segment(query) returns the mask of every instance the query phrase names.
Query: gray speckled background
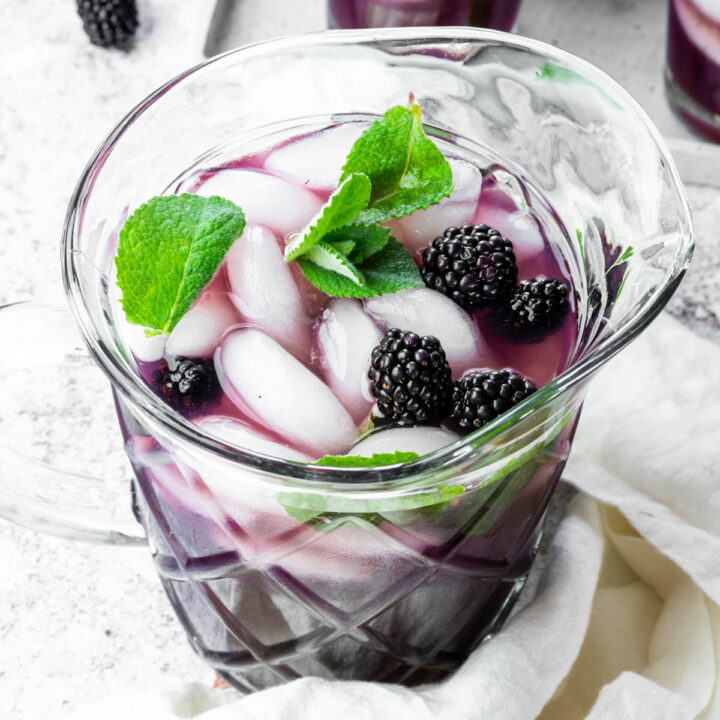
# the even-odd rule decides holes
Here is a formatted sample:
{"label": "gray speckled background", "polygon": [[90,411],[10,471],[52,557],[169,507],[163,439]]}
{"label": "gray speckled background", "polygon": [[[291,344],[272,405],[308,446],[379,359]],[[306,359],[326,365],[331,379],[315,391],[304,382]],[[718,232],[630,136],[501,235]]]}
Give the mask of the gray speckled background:
{"label": "gray speckled background", "polygon": [[[70,0],[58,3],[0,0],[0,259],[0,303],[37,297],[62,298],[57,247],[64,213],[73,186],[94,148],[122,115],[157,85],[200,59],[212,7],[210,1],[141,0],[143,30],[134,53],[126,54],[100,50],[88,45]],[[0,520],[0,719],[37,720],[130,684],[161,686],[169,677],[212,683],[213,675],[192,653],[156,579],[148,551],[143,548],[119,548],[84,544],[47,537]],[[118,478],[129,477],[104,381],[81,370],[63,387],[55,387],[53,374],[38,376],[32,394],[20,393],[16,385],[0,382],[0,437],[38,458]],[[716,229],[720,208],[720,190],[690,187],[698,240],[696,261],[671,310],[702,333],[717,338],[720,331],[720,295],[717,288],[720,266],[720,242]],[[320,18],[319,2],[312,2],[313,22]],[[254,25],[253,39],[263,36],[262,29]],[[53,421],[62,411],[65,420],[61,425]],[[566,501],[567,491],[559,500],[560,510]]]}

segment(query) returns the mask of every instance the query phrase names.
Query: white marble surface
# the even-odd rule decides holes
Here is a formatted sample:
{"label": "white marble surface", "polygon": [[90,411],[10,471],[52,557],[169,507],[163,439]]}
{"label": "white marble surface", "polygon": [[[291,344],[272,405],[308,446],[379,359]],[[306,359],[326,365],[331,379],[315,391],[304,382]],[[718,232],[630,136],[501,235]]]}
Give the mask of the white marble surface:
{"label": "white marble surface", "polygon": [[[93,48],[86,41],[70,0],[60,3],[0,0],[0,28],[4,29],[0,57],[0,303],[34,297],[61,298],[58,245],[66,204],[79,173],[97,144],[125,112],[158,84],[200,59],[211,8],[210,1],[145,0],[140,3],[144,29],[134,52],[127,54]],[[39,720],[133,682],[146,687],[162,685],[169,677],[212,683],[213,675],[192,653],[156,579],[148,553],[144,548],[126,549],[82,544],[43,536],[0,520],[0,720]],[[5,439],[14,432],[23,448],[47,460],[79,465],[120,478],[128,475],[109,406],[98,409],[99,384],[77,382],[62,394],[38,392],[36,411],[19,417],[8,413],[5,401],[0,406],[0,431]],[[720,246],[716,225],[720,212],[720,191],[693,187],[690,195],[697,216],[698,259],[673,308],[702,332],[712,334],[720,329],[717,277]],[[75,401],[72,430],[51,431],[53,412],[68,399]]]}

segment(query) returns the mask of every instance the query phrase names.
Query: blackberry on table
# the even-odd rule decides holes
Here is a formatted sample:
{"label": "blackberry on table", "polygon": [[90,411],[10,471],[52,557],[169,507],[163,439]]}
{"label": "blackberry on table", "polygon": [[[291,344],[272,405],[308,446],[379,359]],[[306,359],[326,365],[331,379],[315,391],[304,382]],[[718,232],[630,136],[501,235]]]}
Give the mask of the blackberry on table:
{"label": "blackberry on table", "polygon": [[136,0],[77,0],[77,11],[83,23],[83,27],[91,42],[98,46],[107,48],[112,47],[123,49],[129,48],[138,25],[138,18]]}
{"label": "blackberry on table", "polygon": [[377,401],[378,408],[386,420],[398,425],[421,425],[441,418],[447,411],[451,390],[451,370],[439,340],[432,336],[419,336],[415,333],[394,328],[387,331],[380,344],[372,350],[371,366],[368,372],[373,395]]}
{"label": "blackberry on table", "polygon": [[453,383],[450,413],[451,418],[461,431],[468,433],[485,425],[523,400],[537,390],[536,385],[531,381],[506,368],[505,370],[492,370],[472,371]]}
{"label": "blackberry on table", "polygon": [[205,405],[217,399],[220,393],[220,387],[212,359],[197,359],[178,357],[169,362],[163,358],[153,376],[153,384],[163,400],[176,409],[180,410],[187,414],[200,409]]}
{"label": "blackberry on table", "polygon": [[445,230],[442,236],[436,237],[422,253],[421,275],[427,287],[443,293],[466,310],[474,310],[493,305],[509,296],[517,281],[518,269],[512,243],[496,230],[483,224],[475,225],[466,224],[460,228],[450,227]]}
{"label": "blackberry on table", "polygon": [[556,330],[561,326],[569,310],[568,287],[559,280],[538,277],[531,280],[523,280],[513,292],[505,306],[499,308],[491,319],[491,323],[496,330],[510,339],[522,342],[537,342]]}

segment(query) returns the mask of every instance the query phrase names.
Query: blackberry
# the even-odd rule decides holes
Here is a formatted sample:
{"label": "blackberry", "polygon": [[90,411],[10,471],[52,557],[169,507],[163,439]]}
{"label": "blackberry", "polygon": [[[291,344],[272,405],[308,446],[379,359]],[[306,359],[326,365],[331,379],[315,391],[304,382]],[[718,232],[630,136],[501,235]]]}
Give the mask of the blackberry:
{"label": "blackberry", "polygon": [[504,239],[498,231],[483,224],[477,225],[466,224],[460,228],[450,227],[445,230],[442,236],[436,237],[422,253],[421,275],[427,287],[443,293],[466,310],[475,310],[492,305],[509,296],[517,281],[518,269],[511,240]]}
{"label": "blackberry", "polygon": [[453,383],[450,414],[453,421],[461,430],[467,433],[485,425],[523,400],[538,389],[534,383],[509,370],[492,370],[472,371]]}
{"label": "blackberry", "polygon": [[400,425],[415,425],[427,423],[442,417],[446,413],[451,393],[451,370],[439,340],[432,336],[422,336],[395,328],[387,331],[380,344],[373,349],[370,369],[368,373],[379,410],[387,421]]}
{"label": "blackberry", "polygon": [[91,42],[95,45],[102,47],[113,47],[121,49],[128,49],[138,26],[138,18],[136,0],[77,0],[77,11],[83,23],[83,27]]}
{"label": "blackberry", "polygon": [[153,375],[152,383],[164,401],[174,408],[182,411],[186,414],[191,414],[218,398],[220,387],[212,359],[195,359],[178,357],[169,363],[163,359]]}
{"label": "blackberry", "polygon": [[569,310],[568,287],[559,280],[538,277],[534,279],[522,281],[513,292],[506,305],[497,309],[490,319],[491,326],[498,332],[510,339],[521,342],[538,342],[561,326]]}

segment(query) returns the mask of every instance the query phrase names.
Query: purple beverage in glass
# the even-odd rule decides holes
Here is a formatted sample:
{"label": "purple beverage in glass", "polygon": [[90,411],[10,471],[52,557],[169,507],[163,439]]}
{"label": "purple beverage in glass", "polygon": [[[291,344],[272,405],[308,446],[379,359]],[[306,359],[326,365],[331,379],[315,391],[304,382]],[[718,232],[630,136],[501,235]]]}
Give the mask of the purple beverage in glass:
{"label": "purple beverage in glass", "polygon": [[667,52],[666,85],[669,98],[674,108],[695,130],[715,141],[720,141],[720,43],[720,3],[716,0],[670,0],[669,6]]}
{"label": "purple beverage in glass", "polygon": [[330,28],[350,29],[413,26],[469,26],[482,27],[510,32],[514,27],[522,0],[328,0],[328,20]]}
{"label": "purple beverage in glass", "polygon": [[[674,164],[658,133],[631,97],[604,74],[552,46],[473,28],[454,27],[318,34],[283,38],[229,52],[191,69],[159,88],[120,122],[92,157],[72,196],[63,232],[63,275],[70,306],[92,358],[111,380],[126,451],[135,471],[143,536],[127,523],[127,486],[52,468],[0,447],[9,472],[0,477],[0,516],[64,537],[125,544],[147,542],[160,578],[194,649],[239,689],[250,691],[306,676],[420,683],[452,673],[476,645],[501,627],[529,572],[552,494],[562,471],[586,391],[595,374],[652,322],[674,292],[693,254],[692,222]],[[424,125],[449,163],[455,184],[452,196],[389,225],[417,262],[427,244],[448,227],[485,222],[513,241],[521,279],[544,274],[570,287],[570,310],[554,332],[516,342],[487,310],[469,313],[431,285],[359,300],[330,298],[312,289],[283,257],[283,243],[308,222],[336,185],[347,151],[362,127],[413,92],[423,110]],[[197,207],[203,202],[156,198],[181,192],[221,194],[243,206],[247,222],[242,238],[236,210],[223,264],[169,335],[146,334],[142,326],[128,324],[121,307],[114,262],[118,231],[142,206]],[[451,362],[442,377],[482,367],[512,367],[542,387],[462,439],[447,421],[413,427],[366,427],[373,399],[367,395],[368,350],[391,324],[438,335]],[[30,301],[0,308],[8,347],[36,347],[41,362],[64,367],[85,358],[64,307]],[[142,290],[165,291],[165,256],[184,252],[185,239],[159,237],[146,227],[142,244],[156,252],[152,263],[137,257],[130,263]],[[307,462],[329,452],[369,455],[398,451],[417,454],[383,466],[332,467]],[[26,352],[4,366],[21,383],[28,377]],[[402,250],[405,277],[414,274]]]}
{"label": "purple beverage in glass", "polygon": [[[522,587],[536,552],[546,508],[566,460],[577,417],[572,411],[538,447],[513,462],[500,457],[492,479],[468,493],[451,484],[446,493],[366,503],[346,495],[336,503],[281,491],[270,497],[255,492],[250,479],[161,442],[118,402],[121,424],[138,483],[141,514],[165,588],[196,650],[232,683],[247,692],[306,675],[417,684],[439,679],[456,668],[482,639],[499,628]],[[174,191],[224,196],[243,206],[249,223],[215,277],[168,339],[161,356],[152,357],[152,339],[134,340],[140,374],[163,397],[168,369],[187,356],[217,371],[221,386],[212,401],[177,409],[205,432],[243,448],[304,464],[326,455],[410,451],[425,455],[461,439],[451,424],[366,429],[374,402],[367,377],[371,352],[389,326],[438,336],[446,352],[455,380],[472,369],[511,368],[542,387],[568,366],[578,337],[574,306],[561,325],[538,342],[523,343],[497,332],[490,309],[467,312],[436,290],[420,288],[363,300],[328,297],[309,284],[296,266],[285,263],[281,250],[329,198],[348,150],[368,123],[358,120],[288,137],[221,165],[194,169],[177,182]],[[560,231],[539,198],[535,209],[532,188],[484,156],[435,139],[453,170],[454,192],[435,206],[389,223],[393,234],[420,261],[422,250],[448,227],[480,223],[492,226],[513,242],[521,280],[544,276],[572,283],[556,244]]]}

